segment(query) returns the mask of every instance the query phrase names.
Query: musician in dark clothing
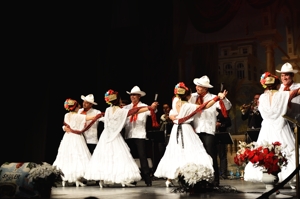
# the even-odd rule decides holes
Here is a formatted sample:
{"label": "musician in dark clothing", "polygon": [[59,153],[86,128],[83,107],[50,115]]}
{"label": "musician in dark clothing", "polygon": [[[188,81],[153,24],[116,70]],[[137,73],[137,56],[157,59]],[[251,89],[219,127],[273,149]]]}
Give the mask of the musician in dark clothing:
{"label": "musician in dark clothing", "polygon": [[[219,161],[220,165],[219,166],[220,172],[219,172],[221,179],[226,179],[228,178],[227,169],[228,164],[227,157],[227,144],[225,144],[221,143],[221,140],[216,140],[217,146],[217,156],[219,157]],[[220,109],[217,109],[218,113],[217,117],[216,130],[217,130],[216,134],[219,133],[228,133],[228,128],[231,127],[231,120],[228,113],[228,117],[224,117]]]}
{"label": "musician in dark clothing", "polygon": [[169,118],[170,106],[167,104],[163,104],[163,112],[164,112],[162,116],[160,118],[160,131],[163,131],[165,135],[165,145],[168,145],[169,140],[171,131],[173,125],[173,121]]}
{"label": "musician in dark clothing", "polygon": [[259,131],[261,127],[262,120],[263,120],[260,113],[258,109],[258,100],[260,96],[259,92],[254,95],[253,103],[252,101],[251,104],[248,105],[244,104],[240,107],[240,109],[242,113],[242,120],[244,121],[248,119],[248,130],[254,129]]}

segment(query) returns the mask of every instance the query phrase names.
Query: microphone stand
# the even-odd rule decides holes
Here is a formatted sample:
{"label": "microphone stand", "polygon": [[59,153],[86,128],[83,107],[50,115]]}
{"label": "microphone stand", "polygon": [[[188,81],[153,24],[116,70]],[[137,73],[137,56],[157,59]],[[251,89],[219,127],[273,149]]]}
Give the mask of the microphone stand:
{"label": "microphone stand", "polygon": [[[285,115],[283,116],[281,117],[283,117],[287,120],[294,124],[295,124],[295,130],[294,128],[295,136],[295,147],[296,169],[299,165],[299,140],[298,127],[300,127],[300,123],[296,120]],[[299,170],[296,174],[296,198],[299,198],[300,194],[299,196]]]}

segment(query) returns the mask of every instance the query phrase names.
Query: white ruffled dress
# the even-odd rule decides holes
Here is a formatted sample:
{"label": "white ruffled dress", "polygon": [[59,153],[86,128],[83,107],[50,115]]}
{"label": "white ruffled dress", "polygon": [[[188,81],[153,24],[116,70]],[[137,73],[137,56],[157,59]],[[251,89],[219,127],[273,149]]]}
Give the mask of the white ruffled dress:
{"label": "white ruffled dress", "polygon": [[118,183],[124,184],[132,182],[141,180],[140,171],[131,154],[129,148],[120,133],[125,124],[127,116],[129,110],[114,106],[106,108],[104,119],[104,129],[100,137],[100,139],[94,151],[88,166],[84,177],[88,180],[103,180],[105,184],[109,184]]}
{"label": "white ruffled dress", "polygon": [[[177,169],[184,167],[185,165],[194,163],[195,164],[202,168],[202,172],[203,180],[211,181],[214,172],[212,159],[210,155],[206,151],[201,140],[195,132],[193,128],[190,123],[194,119],[192,117],[181,125],[182,127],[182,133],[177,133],[178,125],[174,124],[171,132],[169,142],[167,146],[164,154],[160,161],[154,174],[156,177],[161,178],[176,179],[177,175]],[[195,104],[185,103],[182,106],[177,118],[182,118],[188,115],[194,111],[197,107]]]}
{"label": "white ruffled dress", "polygon": [[[295,162],[295,141],[294,134],[291,129],[287,121],[282,116],[287,113],[289,96],[289,92],[285,91],[275,92],[272,98],[272,103],[270,103],[270,97],[272,93],[271,91],[267,91],[260,96],[259,103],[259,107],[258,107],[263,119],[262,125],[257,141],[257,145],[263,145],[263,143],[268,142],[268,143],[277,142],[277,141],[281,143],[283,148],[282,152],[287,156],[288,161],[288,165],[282,168],[282,171],[278,174],[279,182],[283,181],[287,177],[293,172],[296,167]],[[254,167],[250,161],[245,168],[244,181],[261,182],[262,180],[263,172],[262,167]]]}
{"label": "white ruffled dress", "polygon": [[[56,166],[61,169],[64,174],[63,180],[65,181],[74,182],[80,178],[84,176],[87,166],[91,157],[91,155],[87,146],[85,139],[82,134],[65,133],[63,137],[59,146],[57,155],[55,160],[52,166]],[[81,130],[85,127],[86,117],[87,116],[79,114],[70,112],[66,113],[64,119],[65,123],[69,124],[73,130]]]}

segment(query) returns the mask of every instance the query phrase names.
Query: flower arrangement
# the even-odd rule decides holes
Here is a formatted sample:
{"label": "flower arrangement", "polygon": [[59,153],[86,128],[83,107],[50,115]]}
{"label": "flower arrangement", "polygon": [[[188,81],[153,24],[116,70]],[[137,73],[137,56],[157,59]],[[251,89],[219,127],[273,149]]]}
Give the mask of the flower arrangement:
{"label": "flower arrangement", "polygon": [[213,178],[214,178],[213,173],[214,172],[210,169],[201,165],[198,165],[194,163],[189,163],[185,165],[184,166],[177,169],[176,174],[177,178],[175,179],[178,183],[181,186],[178,188],[185,192],[188,192],[197,182],[204,181],[212,182]]}
{"label": "flower arrangement", "polygon": [[47,183],[51,185],[52,186],[56,187],[56,184],[54,183],[61,181],[61,176],[64,176],[63,172],[55,166],[52,166],[52,165],[45,162],[41,163],[43,164],[36,164],[29,172],[28,178],[29,182],[34,182],[34,184],[41,183]]}
{"label": "flower arrangement", "polygon": [[271,144],[266,142],[264,142],[262,146],[258,146],[256,142],[252,142],[249,144],[240,141],[239,144],[239,149],[237,152],[236,156],[234,157],[234,161],[238,166],[245,165],[248,161],[252,162],[255,166],[259,166],[266,170],[269,174],[277,175],[281,170],[282,167],[286,166],[288,162],[286,156],[282,152],[282,147],[280,142],[275,142]]}
{"label": "flower arrangement", "polygon": [[110,105],[111,105],[111,101],[115,100],[116,99],[117,99],[116,95],[114,90],[110,89],[104,94],[104,96],[105,102]]}
{"label": "flower arrangement", "polygon": [[188,89],[183,82],[179,82],[179,83],[175,85],[174,92],[175,95],[182,94],[184,94]]}
{"label": "flower arrangement", "polygon": [[69,98],[64,102],[64,107],[67,111],[71,111],[75,109],[77,106],[77,101]]}
{"label": "flower arrangement", "polygon": [[262,75],[260,79],[260,82],[263,88],[267,88],[267,84],[274,83],[274,80],[277,79],[278,79],[278,77],[274,75],[273,76],[270,72],[266,72],[263,74]]}
{"label": "flower arrangement", "polygon": [[57,187],[56,183],[61,181],[64,175],[62,171],[54,166],[45,162],[41,163],[43,164],[38,164],[34,163],[34,164],[29,172],[28,178],[29,182],[32,182],[34,187],[39,193],[43,198],[50,198],[51,192],[51,187]]}

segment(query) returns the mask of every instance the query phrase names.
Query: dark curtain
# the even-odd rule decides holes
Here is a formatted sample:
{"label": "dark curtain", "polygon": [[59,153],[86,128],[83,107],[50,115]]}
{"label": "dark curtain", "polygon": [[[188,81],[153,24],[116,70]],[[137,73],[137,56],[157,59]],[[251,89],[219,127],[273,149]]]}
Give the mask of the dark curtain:
{"label": "dark curtain", "polygon": [[[193,25],[198,32],[209,33],[214,32],[219,30],[226,26],[235,16],[239,10],[243,0],[209,0],[211,1],[203,0],[188,0],[190,1],[185,1],[189,17]],[[270,5],[278,0],[246,0],[250,5],[255,8],[260,9]]]}
{"label": "dark curtain", "polygon": [[[57,153],[58,147],[63,136],[62,125],[65,112],[62,104],[66,98],[74,98],[82,104],[81,95],[93,94],[98,105],[94,107],[104,112],[107,106],[103,99],[104,93],[109,89],[118,90],[123,98],[129,99],[129,95],[125,92],[137,85],[148,94],[142,100],[146,103],[151,103],[154,99],[154,94],[158,91],[161,104],[171,98],[173,88],[168,88],[167,69],[169,61],[172,37],[169,36],[172,30],[170,20],[172,16],[172,9],[170,1],[158,4],[151,3],[148,7],[146,2],[138,1],[110,1],[104,2],[97,12],[92,11],[88,12],[66,11],[52,14],[45,13],[49,19],[45,21],[45,16],[36,17],[31,23],[35,25],[37,23],[43,25],[47,31],[42,32],[38,37],[31,33],[35,31],[35,26],[30,27],[28,23],[25,30],[29,33],[22,40],[31,42],[20,51],[27,59],[22,59],[22,66],[24,71],[17,70],[13,71],[22,75],[21,79],[11,72],[9,78],[16,86],[13,96],[20,102],[14,103],[17,110],[25,111],[20,119],[10,118],[11,122],[6,126],[9,128],[1,139],[3,142],[8,140],[8,145],[1,145],[0,163],[7,161],[44,161],[53,163]],[[164,92],[170,90],[169,96],[165,97]],[[32,49],[27,49],[27,46],[34,46],[39,45]],[[31,65],[36,66],[30,70]],[[33,59],[38,63],[32,63]]]}
{"label": "dark curtain", "polygon": [[241,4],[240,0],[231,1],[223,0],[218,0],[204,1],[192,0],[190,1],[186,1],[187,8],[189,15],[191,21],[196,30],[205,33],[209,33],[217,31],[221,29],[227,25],[235,16],[239,9]]}
{"label": "dark curtain", "polygon": [[203,75],[207,75],[210,79],[211,84],[215,87],[214,83],[217,82],[214,78],[217,75],[215,75],[218,71],[218,58],[217,60],[218,54],[218,44],[208,43],[209,44],[204,44],[195,46],[192,53],[192,64],[194,68],[194,74],[191,74],[190,78],[188,79],[189,85],[193,85],[194,88],[193,79],[195,78],[199,78],[203,76]]}
{"label": "dark curtain", "polygon": [[283,1],[281,0],[246,0],[249,4],[250,5],[254,8],[261,9],[268,6],[272,4],[276,1]]}

